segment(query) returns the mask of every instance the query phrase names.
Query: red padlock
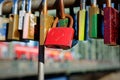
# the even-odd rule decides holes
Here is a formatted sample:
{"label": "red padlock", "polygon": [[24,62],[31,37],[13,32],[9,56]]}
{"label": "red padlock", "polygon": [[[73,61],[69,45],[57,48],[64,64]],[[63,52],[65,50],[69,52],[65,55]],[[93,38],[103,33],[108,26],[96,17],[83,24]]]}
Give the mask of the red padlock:
{"label": "red padlock", "polygon": [[69,14],[65,14],[66,17],[70,19],[70,23],[69,27],[56,27],[57,24],[59,19],[57,18],[59,17],[56,18],[53,24],[53,26],[49,31],[46,38],[45,45],[47,47],[53,48],[57,48],[66,49],[71,48],[73,38],[74,34],[74,29],[72,28],[73,26],[73,19]]}
{"label": "red padlock", "polygon": [[113,45],[111,46],[117,45],[117,43],[119,39],[118,40],[119,32],[119,12],[115,9],[111,7],[111,0],[106,0],[107,6],[108,7],[104,8],[104,43],[108,45]]}

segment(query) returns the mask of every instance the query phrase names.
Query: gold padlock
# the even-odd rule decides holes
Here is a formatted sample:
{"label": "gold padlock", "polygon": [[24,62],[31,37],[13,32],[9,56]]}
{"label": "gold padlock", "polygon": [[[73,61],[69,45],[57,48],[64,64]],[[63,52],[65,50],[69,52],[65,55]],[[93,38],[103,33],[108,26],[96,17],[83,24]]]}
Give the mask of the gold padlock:
{"label": "gold padlock", "polygon": [[18,7],[17,3],[18,5],[18,0],[16,0],[14,1],[13,10],[13,14],[10,14],[9,19],[8,33],[7,39],[10,40],[20,40],[20,35],[18,29],[18,23],[19,21],[18,17],[19,19],[17,12]]}
{"label": "gold padlock", "polygon": [[44,4],[43,11],[42,10],[43,14],[40,15],[40,42],[39,40],[40,44],[40,45],[44,45],[44,44],[48,30],[50,29],[54,21],[54,17],[47,14],[47,0],[44,0]]}
{"label": "gold padlock", "polygon": [[8,32],[8,36],[7,39],[10,40],[19,40],[20,39],[20,35],[18,29],[18,15],[15,15],[11,14],[9,20]]}

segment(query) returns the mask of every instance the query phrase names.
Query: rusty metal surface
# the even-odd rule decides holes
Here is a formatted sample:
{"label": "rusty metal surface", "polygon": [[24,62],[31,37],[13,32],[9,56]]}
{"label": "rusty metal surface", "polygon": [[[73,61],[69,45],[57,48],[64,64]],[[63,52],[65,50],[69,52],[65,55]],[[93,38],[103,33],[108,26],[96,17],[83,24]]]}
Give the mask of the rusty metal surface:
{"label": "rusty metal surface", "polygon": [[[5,3],[3,5],[3,12],[6,13],[10,13],[12,9],[12,0],[5,0]],[[33,0],[32,3],[32,11],[35,11],[41,9],[42,5],[42,0]],[[52,9],[57,7],[56,2],[59,0],[48,0],[48,9]],[[76,1],[78,2],[78,0],[64,0],[64,3],[66,6],[73,5],[77,2]],[[19,10],[22,2],[22,1],[19,1]]]}
{"label": "rusty metal surface", "polygon": [[[12,8],[12,0],[5,0],[5,2],[3,6],[3,12],[6,13],[10,13]],[[65,7],[71,7],[72,6],[77,7],[75,6],[80,6],[80,0],[64,0]],[[36,11],[41,9],[42,0],[32,0],[32,11]],[[48,9],[56,9],[58,5],[56,3],[59,1],[57,0],[48,0]],[[105,2],[105,0],[97,0],[97,4],[98,2],[99,4]],[[20,6],[22,2],[22,0],[19,0],[19,8],[20,10]],[[87,0],[86,3],[88,5],[90,5],[90,0]],[[120,0],[112,0],[112,2],[117,2]]]}

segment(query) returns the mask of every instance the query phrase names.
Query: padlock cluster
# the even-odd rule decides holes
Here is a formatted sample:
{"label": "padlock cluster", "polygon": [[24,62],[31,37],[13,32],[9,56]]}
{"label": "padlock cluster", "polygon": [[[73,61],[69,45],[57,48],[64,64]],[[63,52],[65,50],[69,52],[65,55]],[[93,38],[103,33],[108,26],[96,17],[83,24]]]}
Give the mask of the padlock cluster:
{"label": "padlock cluster", "polygon": [[[43,9],[41,10],[41,14],[39,18],[39,19],[33,14],[31,8],[32,0],[22,0],[21,10],[20,10],[18,14],[18,1],[20,0],[13,0],[12,14],[10,14],[9,18],[6,18],[2,16],[2,12],[0,12],[1,17],[0,18],[0,40],[3,41],[21,41],[32,40],[39,41],[40,46],[41,45],[45,45],[47,47],[53,48],[68,49],[72,47],[79,41],[83,41],[87,40],[90,38],[95,39],[104,39],[104,44],[111,45],[118,45],[119,43],[119,35],[120,31],[119,22],[118,22],[120,18],[119,15],[119,11],[112,7],[111,4],[111,0],[106,0],[106,5],[105,7],[101,6],[98,7],[97,2],[96,0],[91,0],[91,4],[88,11],[86,9],[86,0],[81,0],[80,5],[80,9],[76,16],[73,11],[73,8],[70,8],[70,14],[66,14],[64,10],[64,4],[63,0],[59,0],[58,4],[59,6],[57,10],[57,14],[56,17],[54,17],[50,15],[48,15],[47,4],[47,0],[43,0],[42,3]],[[2,10],[2,6],[4,2],[4,0],[0,2],[0,7]],[[89,21],[89,26],[87,26],[87,25]],[[26,4],[27,2],[27,6],[26,8]],[[89,36],[89,38],[88,39],[88,34]]]}
{"label": "padlock cluster", "polygon": [[[33,0],[22,0],[22,4],[21,6],[22,8],[19,12],[18,14],[18,1],[20,0],[13,0],[12,13],[13,14],[10,14],[9,18],[0,17],[2,18],[0,18],[2,23],[0,25],[1,26],[0,31],[1,29],[0,34],[0,40],[7,41],[21,41],[30,40],[34,40],[34,30],[37,23],[36,22],[36,18],[34,14],[32,14],[31,9],[31,1]],[[1,8],[2,10],[2,4],[3,6],[4,1],[5,0],[3,0],[0,5],[1,5],[0,9]],[[27,3],[27,11],[26,8],[26,1]]]}

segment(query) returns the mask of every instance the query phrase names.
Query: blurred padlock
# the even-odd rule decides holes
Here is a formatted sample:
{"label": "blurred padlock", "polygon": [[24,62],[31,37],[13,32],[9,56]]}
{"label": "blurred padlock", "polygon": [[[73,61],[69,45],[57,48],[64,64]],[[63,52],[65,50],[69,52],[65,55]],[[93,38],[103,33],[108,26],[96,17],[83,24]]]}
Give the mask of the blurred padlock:
{"label": "blurred padlock", "polygon": [[78,37],[78,38],[81,42],[82,41],[86,40],[87,35],[86,30],[87,30],[86,27],[87,23],[86,25],[87,21],[87,15],[86,17],[87,14],[86,7],[85,3],[86,5],[86,0],[81,0],[80,9],[80,11],[78,13],[78,29],[79,27],[78,34],[79,32]]}
{"label": "blurred padlock", "polygon": [[111,7],[111,0],[106,0],[106,7],[104,9],[104,43],[108,45],[117,45],[118,38],[119,34],[119,11],[118,11],[115,9]]}
{"label": "blurred padlock", "polygon": [[47,47],[53,48],[68,49],[72,47],[72,42],[74,34],[73,23],[73,19],[69,14],[65,14],[66,18],[69,18],[70,19],[70,23],[69,27],[56,27],[57,24],[59,19],[57,18],[59,17],[56,18],[53,24],[53,26],[49,31],[46,38],[45,45]]}
{"label": "blurred padlock", "polygon": [[6,41],[7,33],[7,24],[9,23],[9,19],[4,17],[2,14],[2,9],[4,1],[5,0],[1,0],[0,3],[0,41]]}
{"label": "blurred padlock", "polygon": [[100,13],[98,15],[98,30],[99,38],[103,39],[104,37],[104,10],[103,12],[104,5],[103,4],[99,4]]}
{"label": "blurred padlock", "polygon": [[97,0],[91,0],[91,7],[89,9],[89,37],[92,38],[98,38],[99,37],[98,34],[98,19],[99,9],[96,4],[97,2]]}
{"label": "blurred padlock", "polygon": [[13,6],[12,10],[13,10],[12,14],[10,14],[9,20],[8,33],[7,39],[10,40],[20,40],[20,35],[18,29],[18,24],[19,20],[18,17],[19,17],[17,13],[18,7],[18,0],[13,0]]}
{"label": "blurred padlock", "polygon": [[78,42],[78,29],[77,18],[77,14],[75,14],[74,7],[70,7],[69,10],[70,8],[70,14],[73,18],[74,21],[73,24],[74,22],[73,27],[75,32],[74,33],[74,37],[72,42],[72,46],[75,46]]}
{"label": "blurred padlock", "polygon": [[40,44],[40,45],[44,45],[44,44],[48,30],[50,29],[54,21],[54,17],[49,15],[48,16],[47,5],[47,0],[43,0],[43,7],[42,14],[40,16],[40,42],[39,40]]}
{"label": "blurred padlock", "polygon": [[34,40],[35,27],[36,23],[36,18],[34,14],[32,14],[31,10],[31,6],[32,2],[31,4],[32,0],[26,0],[28,1],[27,12],[25,15],[24,22],[23,30],[23,34],[22,39],[27,40]]}
{"label": "blurred padlock", "polygon": [[89,7],[91,6],[86,6],[86,15],[85,28],[86,29],[85,32],[86,30],[85,34],[86,32],[85,39],[85,40],[89,40]]}

